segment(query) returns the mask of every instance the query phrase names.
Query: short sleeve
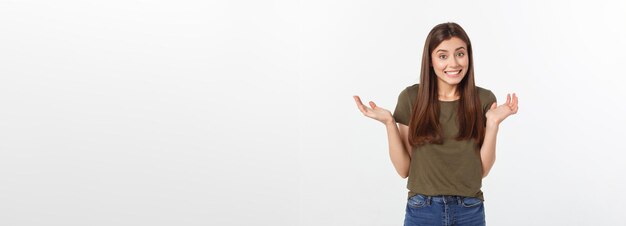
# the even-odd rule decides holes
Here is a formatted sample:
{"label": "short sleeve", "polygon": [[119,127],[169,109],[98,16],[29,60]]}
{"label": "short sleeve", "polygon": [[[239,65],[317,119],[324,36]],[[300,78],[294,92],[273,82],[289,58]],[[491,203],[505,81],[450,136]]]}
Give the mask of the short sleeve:
{"label": "short sleeve", "polygon": [[408,126],[410,121],[411,111],[411,105],[410,100],[407,89],[405,89],[399,94],[397,102],[393,115],[394,118],[397,123],[400,123]]}
{"label": "short sleeve", "polygon": [[485,97],[486,98],[482,101],[483,103],[483,113],[485,113],[490,109],[491,105],[495,102],[497,102],[496,96],[489,90],[485,90],[487,91]]}

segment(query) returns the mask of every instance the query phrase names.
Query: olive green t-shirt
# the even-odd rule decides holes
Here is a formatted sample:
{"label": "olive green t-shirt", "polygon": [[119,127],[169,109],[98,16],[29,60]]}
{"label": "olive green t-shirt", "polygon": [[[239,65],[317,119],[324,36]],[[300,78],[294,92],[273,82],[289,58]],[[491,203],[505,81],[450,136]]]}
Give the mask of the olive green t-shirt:
{"label": "olive green t-shirt", "polygon": [[[439,101],[440,107],[439,119],[442,131],[443,144],[428,144],[413,147],[407,185],[410,197],[416,194],[429,195],[452,195],[474,197],[484,200],[483,194],[481,190],[482,178],[482,170],[481,161],[476,142],[472,139],[458,141],[454,139],[458,133],[457,112],[459,100],[453,101]],[[409,126],[414,103],[417,97],[418,83],[406,88],[399,94],[398,101],[393,116],[396,122]],[[483,117],[486,121],[484,114],[496,100],[495,95],[489,90],[477,87],[483,113]]]}

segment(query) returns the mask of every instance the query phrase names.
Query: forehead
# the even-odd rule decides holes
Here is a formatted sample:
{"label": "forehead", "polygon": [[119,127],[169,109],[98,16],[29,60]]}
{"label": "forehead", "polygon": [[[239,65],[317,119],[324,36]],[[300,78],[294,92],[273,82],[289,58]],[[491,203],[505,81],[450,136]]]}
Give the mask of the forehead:
{"label": "forehead", "polygon": [[433,53],[434,53],[440,50],[445,50],[449,52],[452,52],[461,47],[465,47],[463,48],[467,49],[466,43],[464,41],[457,37],[452,37],[451,39],[445,40],[438,45],[434,50]]}

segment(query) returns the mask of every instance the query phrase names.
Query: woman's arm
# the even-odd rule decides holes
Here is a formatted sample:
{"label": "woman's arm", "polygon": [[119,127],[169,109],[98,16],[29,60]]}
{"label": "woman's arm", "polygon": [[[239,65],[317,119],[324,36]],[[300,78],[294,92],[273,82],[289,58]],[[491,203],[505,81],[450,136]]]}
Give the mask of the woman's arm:
{"label": "woman's arm", "polygon": [[482,176],[483,178],[487,176],[490,170],[495,162],[496,155],[495,151],[496,145],[496,139],[499,125],[492,122],[487,124],[484,140],[481,148],[480,153],[482,165]]}
{"label": "woman's arm", "polygon": [[500,123],[509,116],[517,113],[518,109],[518,98],[514,92],[511,99],[511,94],[507,94],[507,100],[505,104],[499,106],[495,103],[492,104],[490,108],[486,114],[487,122],[485,135],[484,140],[482,146],[480,150],[480,154],[482,165],[482,178],[486,177],[491,169],[495,162],[496,155],[495,151],[496,147],[496,139]]}
{"label": "woman's arm", "polygon": [[407,144],[408,139],[402,139],[408,136],[408,127],[399,123],[400,130],[397,126],[395,120],[392,119],[392,121],[385,124],[387,132],[388,137],[389,151],[390,158],[398,174],[403,178],[407,178],[408,176],[411,157],[410,152],[406,150],[411,150],[410,145]]}
{"label": "woman's arm", "polygon": [[376,120],[384,124],[387,130],[389,149],[389,154],[393,165],[397,172],[402,178],[406,178],[408,176],[410,161],[410,154],[405,150],[411,150],[408,140],[408,127],[404,125],[400,124],[400,130],[398,128],[391,112],[383,108],[377,106],[374,102],[370,101],[369,104],[372,108],[363,105],[359,97],[354,95],[354,99],[360,111],[366,116]]}

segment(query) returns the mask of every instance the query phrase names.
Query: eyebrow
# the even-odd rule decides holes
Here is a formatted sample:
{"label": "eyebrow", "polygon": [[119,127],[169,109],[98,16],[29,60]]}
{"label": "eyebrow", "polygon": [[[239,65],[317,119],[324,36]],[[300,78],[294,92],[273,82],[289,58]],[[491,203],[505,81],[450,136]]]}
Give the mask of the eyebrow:
{"label": "eyebrow", "polygon": [[[436,51],[436,53],[440,51],[447,52],[449,51],[446,50],[440,49]],[[460,47],[455,50],[456,51],[457,50],[464,49],[464,47]]]}

